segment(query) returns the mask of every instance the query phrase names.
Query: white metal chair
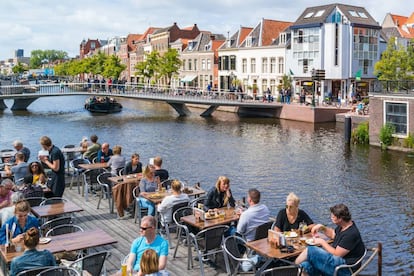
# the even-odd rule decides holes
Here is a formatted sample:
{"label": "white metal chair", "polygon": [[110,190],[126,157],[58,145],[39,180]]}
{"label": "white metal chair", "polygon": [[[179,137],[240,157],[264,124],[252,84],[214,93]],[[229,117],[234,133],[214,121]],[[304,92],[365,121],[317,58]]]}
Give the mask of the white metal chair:
{"label": "white metal chair", "polygon": [[142,208],[139,201],[139,195],[140,191],[139,186],[136,186],[133,190],[133,195],[135,203],[134,218],[134,223],[136,223],[138,219],[140,226],[142,215],[142,214],[146,214],[148,213],[148,209],[146,208]]}
{"label": "white metal chair", "polygon": [[191,250],[190,233],[189,229],[187,225],[181,221],[181,217],[194,214],[193,213],[193,208],[188,206],[176,210],[173,214],[173,219],[178,228],[178,234],[177,232],[178,240],[174,251],[173,258],[176,258],[176,253],[177,255],[178,248],[182,243],[186,242],[186,243],[188,247],[187,258],[188,258],[187,265],[187,269],[190,270],[190,269],[193,265],[191,257]]}
{"label": "white metal chair", "polygon": [[[164,213],[160,213],[161,221],[162,224],[166,235],[169,242],[170,248],[173,248],[170,232],[170,229],[177,226],[174,221],[175,220],[169,221],[167,221],[167,219],[164,215]],[[188,201],[186,199],[185,201],[181,201],[176,203],[171,207],[172,211],[172,214],[174,214],[178,209],[189,206],[188,205]]]}
{"label": "white metal chair", "polygon": [[73,220],[72,217],[68,216],[63,216],[65,217],[58,217],[54,219],[49,220],[44,223],[40,226],[40,233],[43,235],[41,236],[45,236],[48,231],[53,228],[57,226],[62,225],[73,224]]}
{"label": "white metal chair", "polygon": [[48,198],[43,200],[39,205],[40,206],[48,205],[53,204],[64,202],[67,202],[67,199],[60,197],[51,197],[53,198]]}
{"label": "white metal chair", "polygon": [[54,267],[43,271],[38,274],[37,276],[81,276],[81,275],[76,269],[68,267],[60,266],[58,267]]}
{"label": "white metal chair", "polygon": [[80,226],[73,224],[64,224],[56,226],[48,231],[47,232],[45,236],[47,237],[51,236],[55,236],[69,233],[80,232],[84,232],[83,228],[80,227]]}
{"label": "white metal chair", "polygon": [[254,262],[246,256],[249,256],[251,251],[246,245],[246,241],[242,238],[237,236],[228,236],[224,241],[222,246],[225,252],[225,260],[226,268],[230,273],[232,275],[236,275],[240,273],[239,269],[240,269],[243,262],[246,262],[250,264],[253,270],[253,273],[256,273],[256,267]]}
{"label": "white metal chair", "polygon": [[73,172],[71,179],[70,186],[69,188],[72,189],[73,183],[73,181],[76,175],[77,181],[78,192],[80,195],[80,181],[82,173],[86,170],[78,166],[81,164],[90,164],[90,161],[87,159],[81,158],[77,158],[79,159],[74,159],[69,162],[69,165]]}
{"label": "white metal chair", "polygon": [[101,252],[93,253],[78,259],[72,263],[71,263],[69,267],[74,268],[83,275],[83,271],[87,271],[90,275],[95,276],[100,276],[104,270],[104,275],[106,275],[105,266],[105,261],[110,254],[108,251],[103,251]]}
{"label": "white metal chair", "polygon": [[103,197],[105,196],[108,200],[110,213],[113,213],[114,208],[114,204],[112,196],[112,185],[108,179],[108,178],[112,176],[112,174],[108,172],[103,172],[97,176],[97,181],[100,187],[100,193],[98,202],[97,207],[97,209],[99,209],[100,203]]}

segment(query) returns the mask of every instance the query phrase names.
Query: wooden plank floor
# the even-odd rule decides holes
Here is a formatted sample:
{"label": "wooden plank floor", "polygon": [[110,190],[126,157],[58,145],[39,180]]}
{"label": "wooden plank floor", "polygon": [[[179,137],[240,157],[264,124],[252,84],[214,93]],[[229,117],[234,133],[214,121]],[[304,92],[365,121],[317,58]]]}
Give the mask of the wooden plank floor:
{"label": "wooden plank floor", "polygon": [[[97,209],[98,196],[94,195],[90,195],[88,202],[79,194],[76,185],[72,189],[66,188],[63,196],[81,207],[85,210],[75,215],[75,223],[86,229],[100,228],[118,240],[117,244],[94,249],[91,252],[103,250],[107,250],[111,252],[111,257],[107,260],[106,265],[109,275],[113,274],[119,270],[122,258],[129,253],[130,247],[133,240],[139,236],[138,224],[135,224],[133,218],[122,220],[117,219],[116,209],[114,214],[109,213],[108,199],[101,201],[100,209]],[[169,250],[169,254],[167,268],[171,275],[200,275],[199,264],[195,260],[193,270],[187,270],[187,247],[180,246],[177,254],[177,258],[173,259],[174,248]],[[204,267],[205,271],[205,275],[226,275],[224,267],[214,268],[205,263]],[[174,247],[177,240],[172,233],[173,241]],[[222,259],[222,254],[217,257]],[[70,183],[70,177],[66,180]],[[221,259],[220,264],[224,263]]]}

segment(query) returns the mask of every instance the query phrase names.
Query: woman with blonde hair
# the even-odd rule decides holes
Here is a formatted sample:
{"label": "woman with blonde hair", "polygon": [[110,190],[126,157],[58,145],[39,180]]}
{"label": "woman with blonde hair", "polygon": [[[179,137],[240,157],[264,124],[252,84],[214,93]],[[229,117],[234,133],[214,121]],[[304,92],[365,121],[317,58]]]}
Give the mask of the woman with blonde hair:
{"label": "woman with blonde hair", "polygon": [[[144,168],[144,169],[142,178],[141,178],[139,186],[140,192],[155,192],[160,186],[160,181],[159,177],[155,177],[154,173],[155,169],[153,165],[149,165]],[[142,197],[139,197],[139,202],[143,208],[148,208],[148,215],[154,216],[155,214],[155,207],[153,203]]]}
{"label": "woman with blonde hair", "polygon": [[293,229],[299,229],[299,225],[302,221],[306,224],[309,230],[314,226],[313,220],[309,217],[307,213],[299,208],[300,198],[292,192],[287,195],[286,201],[286,208],[280,210],[277,216],[274,230],[279,232],[290,231]]}
{"label": "woman with blonde hair", "polygon": [[235,201],[231,192],[230,185],[230,179],[225,176],[220,176],[217,181],[214,187],[209,191],[206,199],[204,205],[204,207],[206,210],[219,208],[227,206],[228,204],[232,207],[236,206],[235,205]]}
{"label": "woman with blonde hair", "polygon": [[151,249],[146,249],[142,255],[140,263],[140,273],[137,274],[139,275],[152,276],[156,276],[161,275],[159,272],[159,259],[158,255],[155,250]]}
{"label": "woman with blonde hair", "polygon": [[10,269],[10,275],[13,276],[24,270],[32,269],[37,267],[52,266],[56,266],[56,262],[55,258],[51,252],[47,250],[38,251],[36,248],[39,243],[39,230],[35,227],[31,227],[24,235],[23,241],[25,249],[24,253],[20,256],[15,258],[11,261]]}
{"label": "woman with blonde hair", "polygon": [[157,208],[159,210],[157,211],[163,215],[161,217],[162,223],[168,222],[166,223],[172,222],[172,216],[173,206],[176,204],[183,202],[188,202],[190,197],[186,194],[181,192],[182,186],[181,182],[180,181],[175,179],[176,180],[172,180],[171,185],[172,194],[165,197],[162,201]]}
{"label": "woman with blonde hair", "polygon": [[122,147],[118,145],[115,145],[112,150],[113,151],[113,155],[112,155],[107,163],[108,167],[112,168],[111,169],[111,174],[116,175],[118,175],[119,170],[125,167],[126,160],[124,156],[121,155],[122,149]]}

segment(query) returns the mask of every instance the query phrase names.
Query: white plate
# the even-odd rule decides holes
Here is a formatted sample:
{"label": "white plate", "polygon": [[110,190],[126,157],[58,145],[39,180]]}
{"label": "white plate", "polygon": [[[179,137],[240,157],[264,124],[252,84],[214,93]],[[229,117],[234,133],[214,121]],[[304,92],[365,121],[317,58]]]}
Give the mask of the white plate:
{"label": "white plate", "polygon": [[292,231],[288,232],[286,232],[285,235],[285,237],[290,238],[296,238],[298,235],[296,232]]}
{"label": "white plate", "polygon": [[311,245],[316,245],[314,241],[314,239],[310,238],[312,239],[308,239],[304,242],[306,242],[306,244]]}
{"label": "white plate", "polygon": [[46,244],[50,242],[51,240],[51,238],[40,238],[39,240],[39,244]]}

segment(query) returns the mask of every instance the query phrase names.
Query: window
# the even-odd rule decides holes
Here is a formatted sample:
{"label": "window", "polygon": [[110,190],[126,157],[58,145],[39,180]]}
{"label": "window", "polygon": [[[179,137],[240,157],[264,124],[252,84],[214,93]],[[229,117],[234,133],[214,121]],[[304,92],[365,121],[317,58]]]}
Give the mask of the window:
{"label": "window", "polygon": [[303,17],[305,18],[309,18],[313,16],[314,12],[310,12],[308,13]]}
{"label": "window", "polygon": [[247,73],[247,59],[242,59],[242,73]]}
{"label": "window", "polygon": [[186,70],[186,61],[184,58],[182,65],[182,69],[185,70]]}
{"label": "window", "polygon": [[334,64],[336,66],[338,66],[339,58],[339,25],[337,22],[335,25],[335,42],[334,48],[335,46],[334,53],[335,53]]}
{"label": "window", "polygon": [[303,59],[303,73],[307,73],[309,69],[308,68],[309,64],[308,63],[308,59]]}
{"label": "window", "polygon": [[283,57],[279,57],[278,60],[278,72],[279,74],[283,74],[284,72],[284,59]]}
{"label": "window", "polygon": [[274,74],[275,72],[276,74],[276,58],[272,57],[270,60],[270,73]]}
{"label": "window", "polygon": [[250,36],[246,38],[246,47],[251,47],[252,45],[253,40],[251,36]]}
{"label": "window", "polygon": [[262,82],[262,92],[263,92],[267,91],[268,85],[267,86],[267,82],[268,84],[267,79],[263,79]]}
{"label": "window", "polygon": [[198,65],[197,67],[198,60],[196,59],[194,59],[194,70],[197,71],[198,69],[197,70]]}
{"label": "window", "polygon": [[315,15],[314,17],[318,17],[322,16],[325,11],[326,10],[319,10]]}
{"label": "window", "polygon": [[211,70],[211,61],[209,58],[207,61],[207,70]]}
{"label": "window", "polygon": [[236,70],[236,57],[235,55],[231,55],[230,58],[230,70]]}
{"label": "window", "polygon": [[358,13],[352,10],[350,10],[349,13],[354,17],[359,17]]}
{"label": "window", "polygon": [[188,62],[188,70],[191,71],[192,69],[192,59],[189,59]]}
{"label": "window", "polygon": [[268,73],[268,58],[262,58],[262,73]]}
{"label": "window", "polygon": [[229,70],[229,56],[223,56],[222,59],[222,70]]}
{"label": "window", "polygon": [[369,62],[369,60],[368,59],[364,59],[363,62],[363,74],[366,74],[364,75],[368,74]]}
{"label": "window", "polygon": [[202,63],[201,67],[203,67],[200,69],[205,70],[206,68],[206,60],[204,59],[202,59]]}
{"label": "window", "polygon": [[251,73],[256,73],[256,60],[255,58],[251,58],[251,67],[250,69]]}
{"label": "window", "polygon": [[385,123],[389,123],[395,126],[396,132],[394,132],[398,135],[402,135],[406,136],[407,134],[407,126],[408,110],[407,103],[403,102],[384,102],[385,106]]}

